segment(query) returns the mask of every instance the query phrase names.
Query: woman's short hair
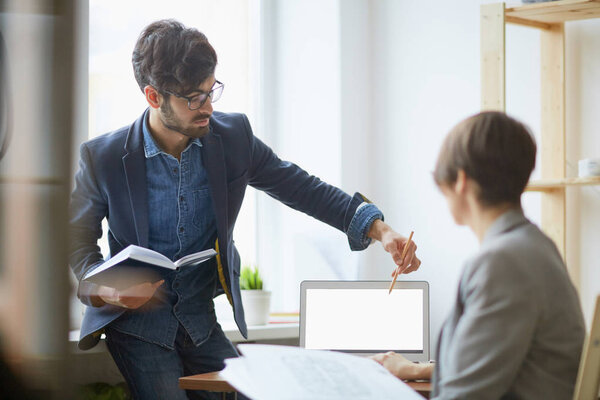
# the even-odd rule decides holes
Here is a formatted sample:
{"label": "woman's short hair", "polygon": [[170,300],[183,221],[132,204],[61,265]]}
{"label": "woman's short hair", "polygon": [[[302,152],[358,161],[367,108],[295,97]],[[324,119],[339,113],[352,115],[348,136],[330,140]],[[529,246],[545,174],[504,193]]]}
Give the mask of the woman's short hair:
{"label": "woman's short hair", "polygon": [[434,173],[434,180],[439,185],[450,185],[456,182],[458,171],[462,169],[468,177],[474,180],[479,186],[478,200],[485,206],[491,206],[507,203],[520,204],[520,197],[535,166],[536,152],[535,140],[527,127],[522,123],[501,112],[488,111],[480,113],[465,119],[454,127],[446,137],[439,154]]}
{"label": "woman's short hair", "polygon": [[140,35],[136,43],[132,57],[132,61],[135,78],[142,92],[147,85],[151,85],[163,94],[165,90],[183,95],[197,90],[201,83],[214,74],[217,62],[217,55],[204,34],[193,28],[188,28],[179,22],[171,19],[155,21],[147,26]]}

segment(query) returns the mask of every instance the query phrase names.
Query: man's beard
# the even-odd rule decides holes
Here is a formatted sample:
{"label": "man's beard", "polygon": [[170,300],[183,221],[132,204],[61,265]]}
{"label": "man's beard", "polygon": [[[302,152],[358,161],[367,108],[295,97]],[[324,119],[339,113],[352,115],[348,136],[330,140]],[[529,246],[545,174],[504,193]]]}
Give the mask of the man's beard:
{"label": "man's beard", "polygon": [[[159,113],[161,121],[165,127],[169,129],[191,138],[199,138],[203,137],[209,133],[209,126],[201,127],[191,127],[185,128],[179,118],[175,114],[169,102],[165,101],[161,107],[161,113]],[[210,117],[210,115],[203,114],[194,119],[192,122]]]}

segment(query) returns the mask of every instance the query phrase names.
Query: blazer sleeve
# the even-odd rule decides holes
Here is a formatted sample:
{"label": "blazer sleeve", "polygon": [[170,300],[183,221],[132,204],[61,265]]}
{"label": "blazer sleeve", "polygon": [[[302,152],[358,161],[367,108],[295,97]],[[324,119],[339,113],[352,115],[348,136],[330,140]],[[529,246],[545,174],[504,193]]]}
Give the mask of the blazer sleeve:
{"label": "blazer sleeve", "polygon": [[269,146],[253,135],[247,119],[244,115],[247,135],[251,151],[250,159],[251,163],[249,171],[249,184],[257,189],[264,191],[272,197],[294,209],[305,213],[346,233],[358,206],[366,199],[359,194],[351,196],[336,187],[321,181],[318,177],[311,175],[295,164],[279,159]]}
{"label": "blazer sleeve", "polygon": [[102,235],[102,220],[108,215],[108,203],[98,186],[95,175],[93,162],[88,148],[85,143],[80,146],[80,156],[79,169],[75,176],[75,186],[70,198],[70,221],[69,225],[70,245],[70,266],[79,282],[78,296],[84,304],[91,305],[91,301],[88,295],[95,285],[82,281],[83,276],[96,266],[104,261],[103,257],[97,242]]}
{"label": "blazer sleeve", "polygon": [[463,304],[463,312],[459,319],[449,340],[444,342],[440,360],[441,376],[438,382],[438,398],[467,399],[475,399],[479,398],[494,399],[499,398],[508,391],[530,347],[540,310],[540,305],[536,294],[535,279],[522,273],[528,269],[518,266],[518,260],[513,255],[504,252],[493,254],[484,254],[474,260],[462,278],[459,291]]}

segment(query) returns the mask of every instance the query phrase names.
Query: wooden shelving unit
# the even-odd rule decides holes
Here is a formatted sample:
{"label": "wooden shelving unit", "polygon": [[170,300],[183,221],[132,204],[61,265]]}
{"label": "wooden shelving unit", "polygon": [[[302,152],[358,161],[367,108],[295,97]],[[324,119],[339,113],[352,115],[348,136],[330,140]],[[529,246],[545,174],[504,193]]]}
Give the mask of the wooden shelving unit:
{"label": "wooden shelving unit", "polygon": [[562,23],[568,21],[597,18],[600,18],[600,5],[598,0],[564,0],[560,1],[541,3],[536,3],[522,6],[507,8],[505,10],[506,22],[530,26],[545,29],[549,29],[551,24]]}
{"label": "wooden shelving unit", "polygon": [[525,191],[547,192],[552,191],[558,189],[562,189],[569,186],[579,186],[600,185],[600,177],[588,177],[584,178],[574,178],[539,180],[530,182],[527,187]]}
{"label": "wooden shelving unit", "polygon": [[[542,229],[554,240],[562,255],[566,258],[566,187],[571,186],[594,185],[600,184],[600,178],[566,178],[565,87],[565,34],[564,25],[566,21],[600,18],[600,0],[562,0],[507,8],[504,3],[482,5],[480,25],[481,33],[481,104],[483,110],[505,110],[505,29],[507,22],[540,29],[541,65],[541,129],[542,141],[540,150],[541,156],[541,180],[531,182],[526,190],[542,192]],[[573,265],[569,267],[572,278],[577,286],[579,282],[579,267]]]}

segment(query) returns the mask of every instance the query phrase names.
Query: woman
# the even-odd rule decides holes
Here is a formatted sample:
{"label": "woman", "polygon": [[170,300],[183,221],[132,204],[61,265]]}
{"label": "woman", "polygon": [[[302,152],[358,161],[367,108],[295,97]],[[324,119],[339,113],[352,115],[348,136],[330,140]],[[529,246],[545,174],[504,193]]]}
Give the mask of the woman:
{"label": "woman", "polygon": [[484,112],[462,121],[447,136],[440,152],[434,173],[435,181],[446,198],[451,213],[457,225],[468,225],[480,241],[479,251],[464,266],[453,310],[443,326],[439,339],[436,364],[415,364],[392,352],[374,356],[376,360],[401,379],[433,379],[433,399],[571,399],[573,393],[585,331],[578,295],[570,281],[563,261],[553,242],[523,215],[520,198],[535,164],[536,144],[524,125],[501,112]]}

